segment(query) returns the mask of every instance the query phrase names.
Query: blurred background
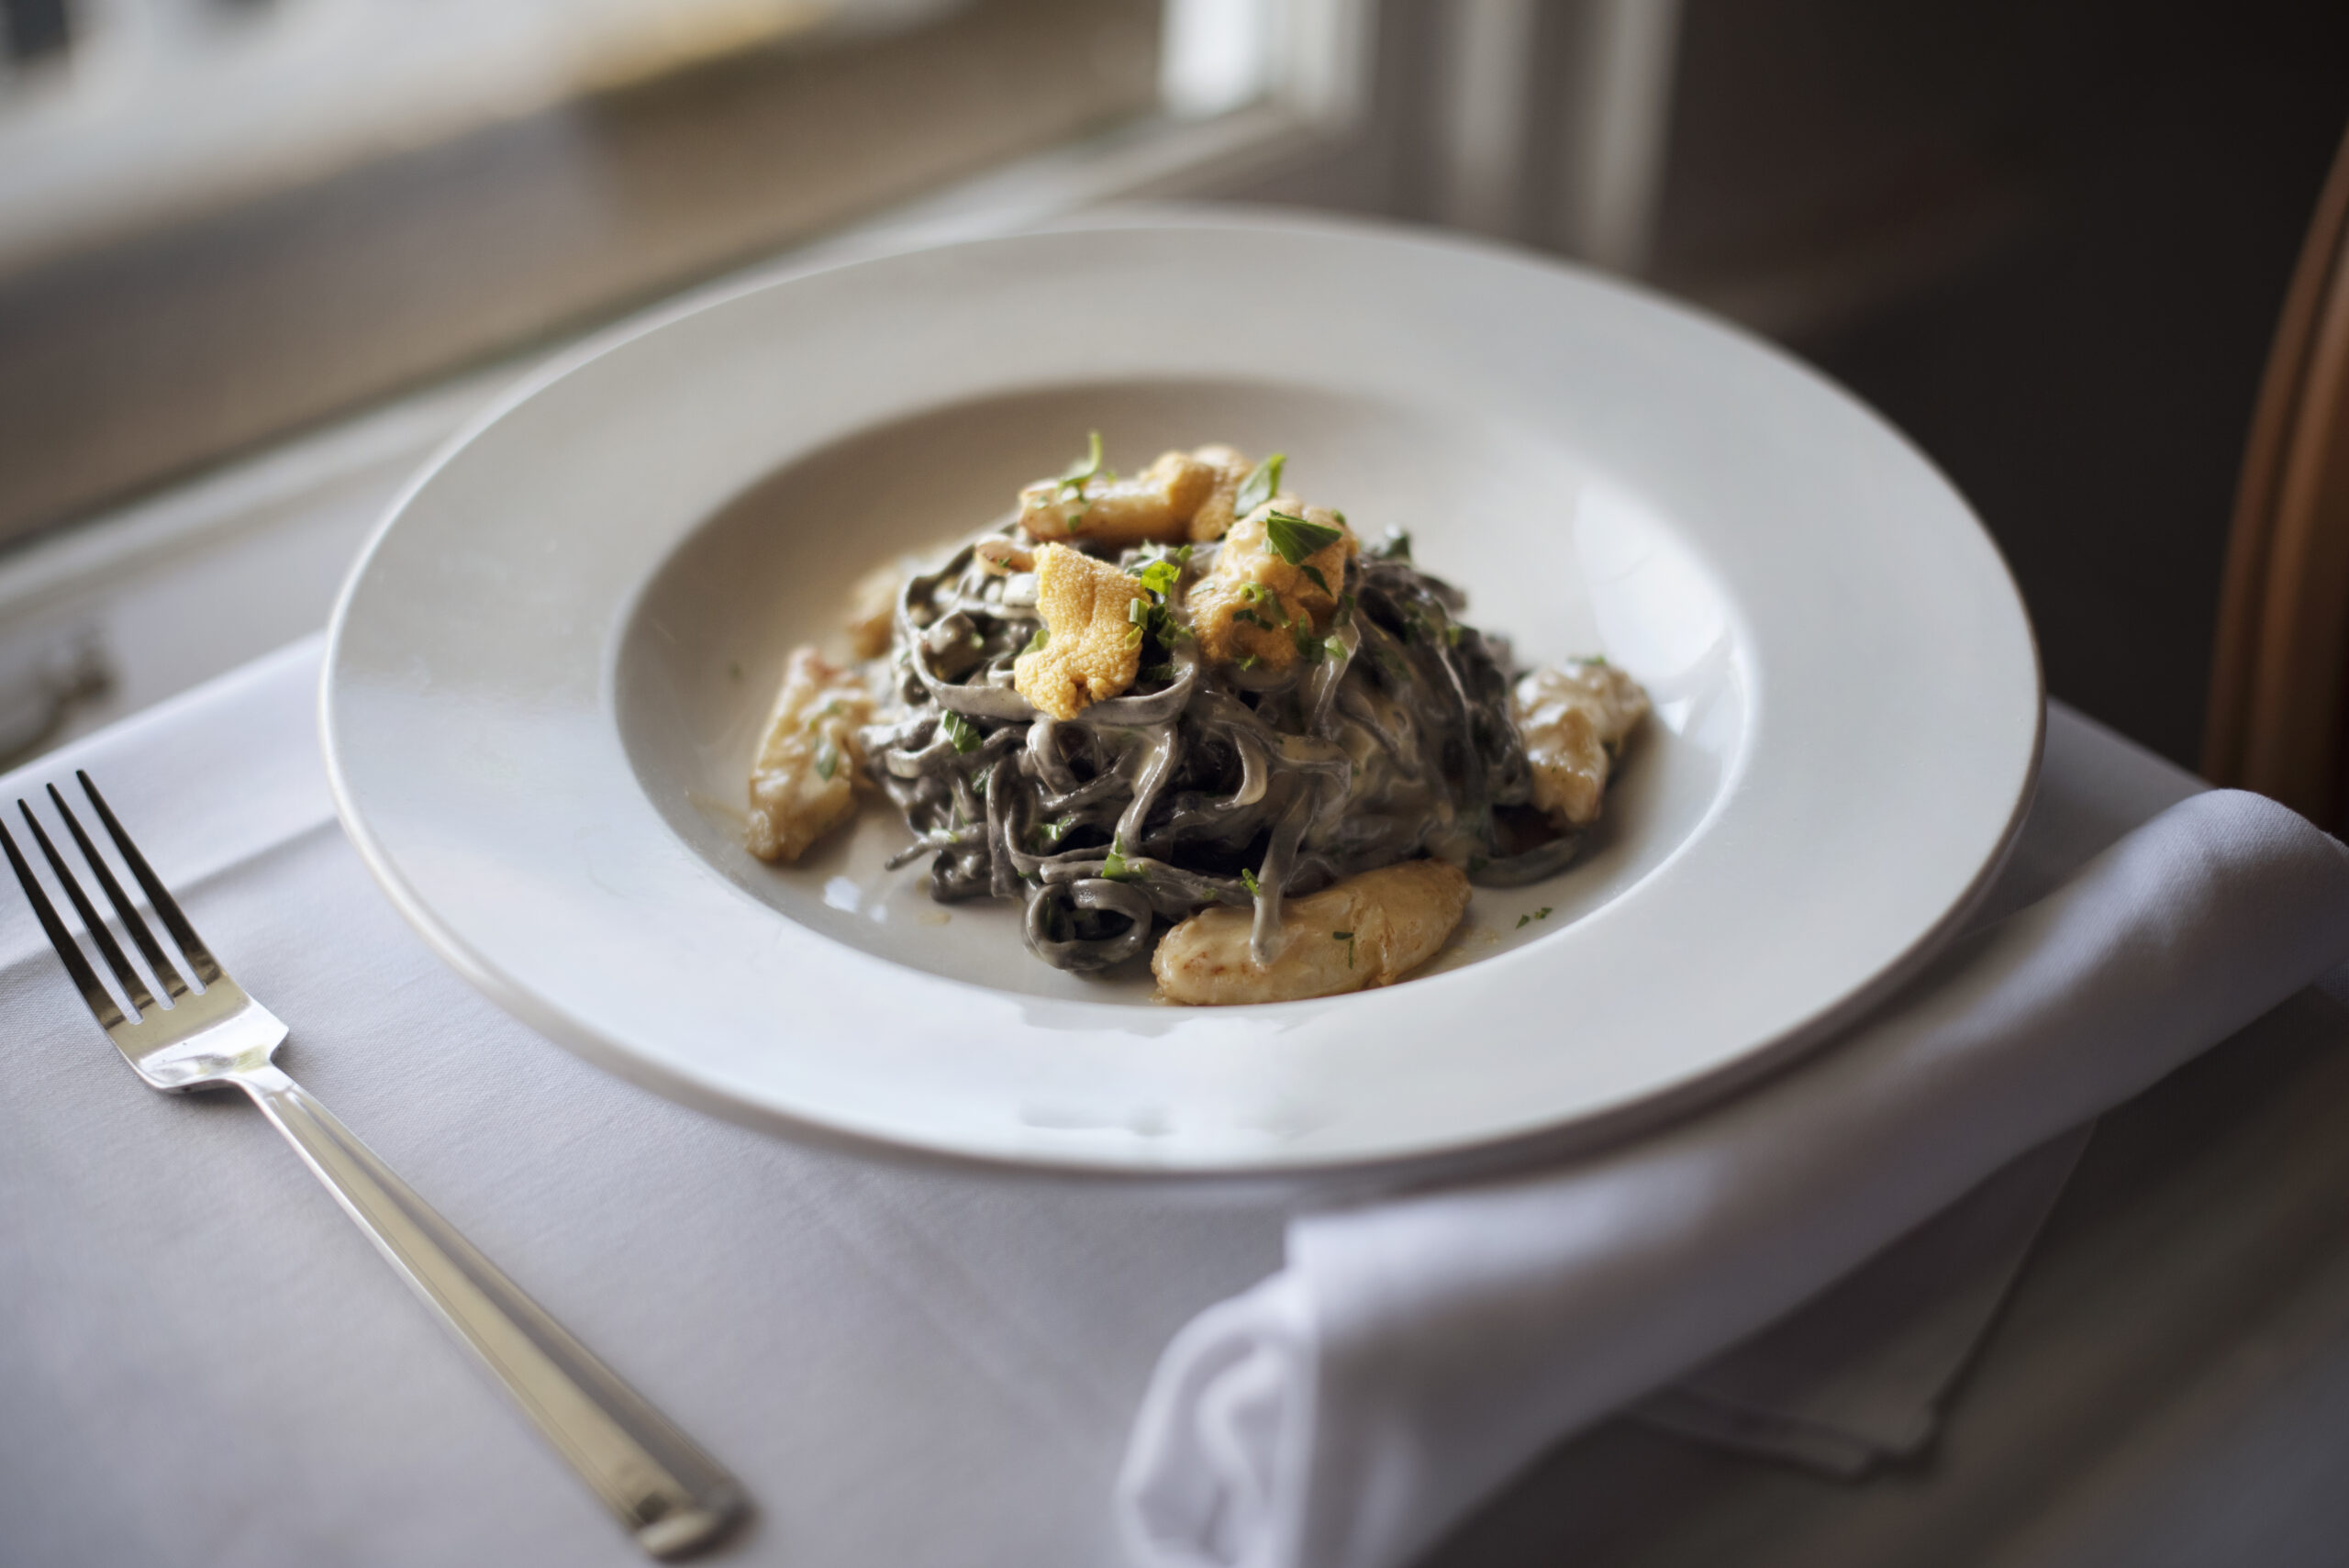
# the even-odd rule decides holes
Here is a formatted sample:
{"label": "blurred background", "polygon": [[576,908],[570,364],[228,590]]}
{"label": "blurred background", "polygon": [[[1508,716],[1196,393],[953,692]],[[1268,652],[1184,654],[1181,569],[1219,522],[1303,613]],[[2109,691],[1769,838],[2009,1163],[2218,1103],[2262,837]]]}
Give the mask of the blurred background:
{"label": "blurred background", "polygon": [[1103,201],[1174,196],[1285,202],[1457,227],[1586,261],[1726,315],[1819,364],[1898,423],[1974,501],[2023,584],[2054,693],[2190,767],[2197,759],[2231,502],[2262,368],[2302,234],[2349,116],[2349,6],[2324,0],[0,0],[0,760],[16,761],[324,624],[341,571],[407,471],[522,367],[571,339],[696,284],[884,239],[993,233]]}

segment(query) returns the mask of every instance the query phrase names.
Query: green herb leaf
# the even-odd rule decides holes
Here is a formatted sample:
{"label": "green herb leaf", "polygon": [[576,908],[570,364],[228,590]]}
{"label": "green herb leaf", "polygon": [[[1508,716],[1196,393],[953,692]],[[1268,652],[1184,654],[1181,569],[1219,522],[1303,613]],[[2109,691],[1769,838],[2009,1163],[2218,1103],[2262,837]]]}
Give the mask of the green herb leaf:
{"label": "green herb leaf", "polygon": [[1355,935],[1354,931],[1332,931],[1330,934],[1333,940],[1344,940],[1347,944],[1348,957],[1348,965],[1350,969],[1354,967],[1355,956],[1354,942]]}
{"label": "green herb leaf", "polygon": [[1346,647],[1341,638],[1333,634],[1324,639],[1322,646],[1327,656],[1332,660],[1343,660],[1346,656]]}
{"label": "green herb leaf", "polygon": [[1060,476],[1059,484],[1064,487],[1079,489],[1086,483],[1100,473],[1103,461],[1103,446],[1099,431],[1088,432],[1088,452],[1085,458],[1074,462]]}
{"label": "green herb leaf", "polygon": [[1261,662],[1256,654],[1251,653],[1245,655],[1236,662],[1237,667],[1242,671],[1253,671]]}
{"label": "green herb leaf", "polygon": [[1175,666],[1170,662],[1153,663],[1141,667],[1138,673],[1140,679],[1156,682],[1171,682],[1174,677]]}
{"label": "green herb leaf", "polygon": [[1041,651],[1049,645],[1050,634],[1047,628],[1040,625],[1024,649],[1023,653],[1037,653]]}
{"label": "green herb leaf", "polygon": [[1534,918],[1538,920],[1546,919],[1553,911],[1551,906],[1542,906],[1534,912]]}
{"label": "green herb leaf", "polygon": [[1345,593],[1339,596],[1333,621],[1334,626],[1342,627],[1352,617],[1355,606],[1354,596],[1350,593]]}
{"label": "green herb leaf", "polygon": [[819,779],[829,783],[834,777],[838,769],[840,759],[837,748],[829,739],[826,739],[820,744],[816,753],[815,767]]}
{"label": "green herb leaf", "polygon": [[1521,929],[1531,923],[1532,917],[1529,915],[1521,915],[1517,924],[1516,929]]}
{"label": "green herb leaf", "polygon": [[977,749],[985,739],[978,728],[959,713],[949,710],[942,713],[940,727],[958,753],[968,753]]}
{"label": "green herb leaf", "polygon": [[1171,590],[1181,576],[1182,567],[1174,562],[1163,558],[1151,561],[1133,573],[1145,590],[1163,598]]}
{"label": "green herb leaf", "polygon": [[1239,875],[1243,886],[1252,897],[1260,896],[1260,886],[1253,871],[1243,867]]}
{"label": "green herb leaf", "polygon": [[1371,551],[1380,560],[1409,562],[1412,558],[1412,544],[1410,533],[1402,529],[1389,529],[1381,543]]}
{"label": "green herb leaf", "polygon": [[1447,623],[1443,629],[1443,638],[1447,646],[1458,647],[1463,635],[1463,628],[1457,623]]}
{"label": "green herb leaf", "polygon": [[1266,526],[1265,549],[1279,555],[1289,565],[1299,566],[1310,556],[1336,542],[1342,535],[1336,527],[1314,523],[1276,511],[1268,516]]}
{"label": "green herb leaf", "polygon": [[1105,879],[1122,881],[1148,881],[1146,868],[1134,864],[1126,854],[1121,839],[1115,839],[1105,860],[1102,874]]}
{"label": "green herb leaf", "polygon": [[1308,564],[1301,567],[1302,574],[1324,594],[1330,593],[1330,586],[1324,574],[1316,567]]}
{"label": "green herb leaf", "polygon": [[1234,495],[1234,517],[1244,517],[1270,500],[1277,491],[1286,459],[1285,454],[1276,452],[1264,459],[1243,480]]}

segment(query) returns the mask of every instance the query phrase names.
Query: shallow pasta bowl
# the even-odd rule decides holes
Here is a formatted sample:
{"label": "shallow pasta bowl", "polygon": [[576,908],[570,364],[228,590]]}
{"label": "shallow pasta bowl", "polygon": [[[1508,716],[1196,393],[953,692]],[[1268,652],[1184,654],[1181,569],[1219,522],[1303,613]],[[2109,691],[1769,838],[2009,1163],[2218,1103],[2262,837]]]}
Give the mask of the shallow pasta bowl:
{"label": "shallow pasta bowl", "polygon": [[[406,493],[358,565],[335,617],[322,694],[328,766],[348,832],[400,909],[452,964],[533,1026],[628,1077],[740,1118],[952,1155],[1079,1170],[1290,1173],[1601,1136],[1703,1101],[1815,1042],[1923,961],[1995,872],[2029,799],[2043,706],[2032,634],[2009,576],[1960,496],[1882,420],[1797,362],[1715,322],[1572,268],[1477,244],[1346,222],[1199,213],[1132,218],[864,261],[708,297],[601,341],[538,375],[454,443]],[[1467,590],[1471,623],[1508,633],[1529,662],[1600,651],[1642,681],[1657,703],[1584,858],[1547,884],[1478,893],[1467,923],[1425,975],[1377,993],[1251,1007],[1188,1010],[1152,1001],[1146,983],[1063,974],[1025,951],[1016,907],[930,903],[920,869],[881,870],[907,832],[876,806],[796,868],[767,867],[740,849],[744,775],[785,651],[832,633],[848,586],[874,563],[968,531],[1082,449],[1095,428],[1121,466],[1214,439],[1286,454],[1292,487],[1346,512],[1364,536],[1408,527],[1421,564]]]}

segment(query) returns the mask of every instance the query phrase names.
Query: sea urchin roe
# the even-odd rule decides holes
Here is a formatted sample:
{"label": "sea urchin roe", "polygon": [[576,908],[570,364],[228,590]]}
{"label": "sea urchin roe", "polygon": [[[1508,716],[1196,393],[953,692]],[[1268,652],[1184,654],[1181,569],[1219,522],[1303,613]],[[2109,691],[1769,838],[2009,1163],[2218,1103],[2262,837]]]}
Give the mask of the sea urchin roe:
{"label": "sea urchin roe", "polygon": [[1094,559],[1064,545],[1049,543],[1035,552],[1039,608],[1046,632],[1043,645],[1019,655],[1014,664],[1015,689],[1035,707],[1058,719],[1071,720],[1086,706],[1122,694],[1137,678],[1141,641],[1132,606],[1150,602],[1142,584],[1115,565]]}
{"label": "sea urchin roe", "polygon": [[1284,671],[1297,659],[1299,641],[1315,642],[1330,631],[1349,560],[1359,550],[1358,540],[1336,513],[1321,507],[1300,507],[1292,496],[1277,495],[1251,512],[1227,533],[1210,573],[1192,585],[1185,605],[1203,652],[1209,660]]}
{"label": "sea urchin roe", "polygon": [[1617,748],[1650,709],[1645,693],[1622,672],[1600,661],[1573,663],[1563,669],[1535,668],[1520,678],[1512,692],[1512,716],[1524,742],[1533,781],[1533,805],[1547,813],[1561,831],[1585,826],[1597,818]]}
{"label": "sea urchin roe", "polygon": [[1175,925],[1162,940],[1152,960],[1162,994],[1174,1002],[1194,1005],[1221,1005],[1286,1000],[1335,995],[1395,983],[1434,955],[1457,926],[1470,901],[1470,885],[1461,870],[1437,860],[1413,860],[1359,873],[1309,896],[1286,901],[1282,910],[1280,948],[1271,963],[1259,966],[1251,958],[1252,911],[1235,906],[1211,906]]}
{"label": "sea urchin roe", "polygon": [[863,762],[855,732],[871,718],[872,698],[855,674],[827,662],[812,647],[801,647],[787,659],[784,682],[751,773],[747,848],[762,860],[791,862],[855,809],[855,784]]}

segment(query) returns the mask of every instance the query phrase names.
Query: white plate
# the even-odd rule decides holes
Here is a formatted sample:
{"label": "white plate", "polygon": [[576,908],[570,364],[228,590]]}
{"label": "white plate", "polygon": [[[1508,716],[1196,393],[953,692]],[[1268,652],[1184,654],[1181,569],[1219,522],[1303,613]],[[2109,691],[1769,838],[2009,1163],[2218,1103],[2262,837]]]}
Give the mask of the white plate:
{"label": "white plate", "polygon": [[[326,747],[345,826],[401,909],[450,961],[521,1018],[617,1072],[730,1115],[953,1154],[1071,1168],[1200,1172],[1303,1170],[1610,1130],[1718,1091],[1820,1034],[1919,961],[1996,868],[2032,786],[2043,704],[2032,637],[2004,565],[1957,494],[1876,417],[1790,359],[1685,310],[1567,267],[1476,244],[1332,221],[1198,215],[1119,221],[863,261],[700,302],[573,355],[509,398],[417,481],[365,554],[337,612],[323,691]],[[1367,995],[1194,1011],[1046,968],[1025,952],[1010,906],[940,906],[876,866],[905,830],[869,806],[852,837],[794,870],[763,866],[738,847],[746,765],[785,651],[829,632],[845,586],[877,560],[962,532],[1002,510],[1019,482],[1063,465],[1095,427],[1120,465],[1213,438],[1289,453],[1289,483],[1364,529],[1408,526],[1421,563],[1468,589],[1472,622],[1508,632],[1530,660],[1601,649],[1648,685],[1659,717],[1631,757],[1595,851],[1548,885],[1477,893],[1470,923],[1431,975]]]}

